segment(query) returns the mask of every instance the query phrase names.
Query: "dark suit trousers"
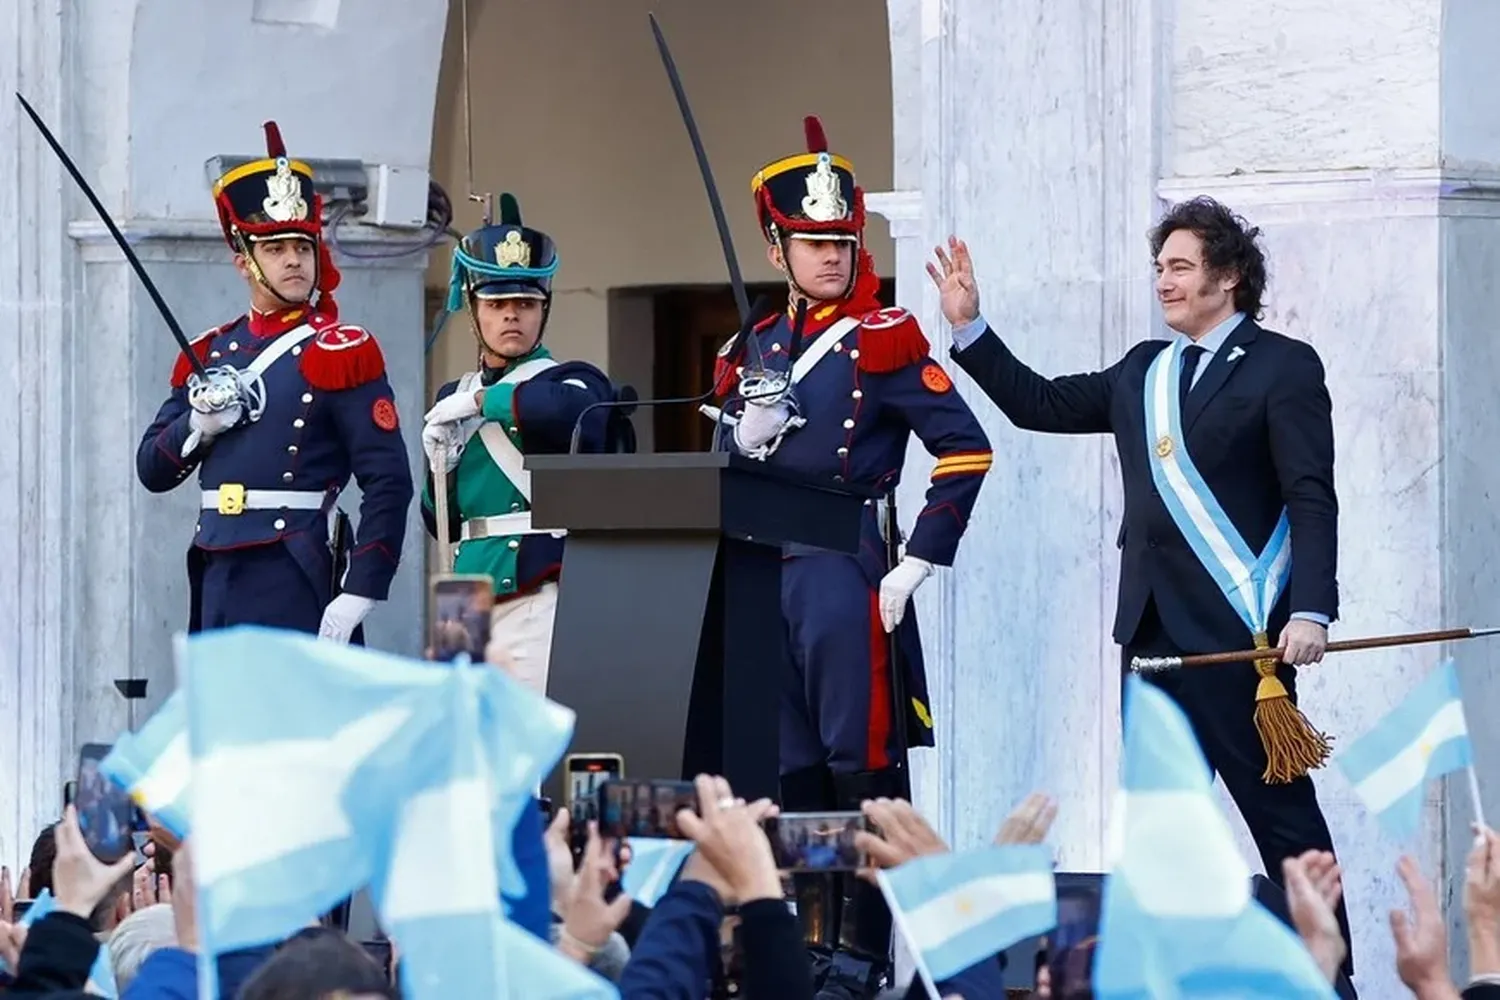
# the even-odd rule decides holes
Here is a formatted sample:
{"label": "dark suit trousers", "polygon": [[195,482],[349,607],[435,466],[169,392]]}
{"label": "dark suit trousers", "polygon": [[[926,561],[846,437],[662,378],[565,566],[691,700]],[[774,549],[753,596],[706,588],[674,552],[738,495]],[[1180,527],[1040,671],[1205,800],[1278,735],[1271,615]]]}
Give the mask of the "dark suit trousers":
{"label": "dark suit trousers", "polygon": [[[1142,676],[1171,697],[1187,716],[1210,767],[1222,780],[1241,813],[1261,855],[1267,876],[1279,886],[1283,886],[1282,860],[1312,849],[1333,851],[1332,838],[1318,803],[1312,778],[1305,776],[1287,784],[1267,784],[1262,778],[1267,760],[1253,717],[1258,678],[1251,663],[1185,669]],[[1122,688],[1133,656],[1174,656],[1182,653],[1163,630],[1153,597],[1148,600],[1132,642],[1123,649]],[[1341,898],[1337,916],[1347,944],[1351,942],[1347,911]],[[1352,977],[1352,943],[1344,971]],[[1295,683],[1287,683],[1289,694],[1296,700]]]}

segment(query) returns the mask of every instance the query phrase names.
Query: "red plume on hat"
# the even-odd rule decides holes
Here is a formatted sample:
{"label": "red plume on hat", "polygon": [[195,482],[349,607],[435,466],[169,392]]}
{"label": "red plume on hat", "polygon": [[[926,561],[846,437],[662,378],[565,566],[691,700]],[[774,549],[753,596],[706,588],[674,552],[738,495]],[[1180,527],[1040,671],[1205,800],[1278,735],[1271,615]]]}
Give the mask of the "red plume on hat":
{"label": "red plume on hat", "polygon": [[[332,258],[327,240],[323,238],[321,232],[311,234],[317,246],[318,262],[317,302],[313,304],[316,311],[331,318],[337,318],[338,309],[331,293],[341,284],[341,274]],[[263,124],[268,158],[275,160],[287,157],[287,150],[278,125],[274,120],[267,120]],[[321,194],[314,191],[311,218],[321,224],[323,204]]]}
{"label": "red plume on hat", "polygon": [[808,153],[819,153],[828,151],[828,144],[825,132],[818,117],[809,115],[804,118],[804,127]]}

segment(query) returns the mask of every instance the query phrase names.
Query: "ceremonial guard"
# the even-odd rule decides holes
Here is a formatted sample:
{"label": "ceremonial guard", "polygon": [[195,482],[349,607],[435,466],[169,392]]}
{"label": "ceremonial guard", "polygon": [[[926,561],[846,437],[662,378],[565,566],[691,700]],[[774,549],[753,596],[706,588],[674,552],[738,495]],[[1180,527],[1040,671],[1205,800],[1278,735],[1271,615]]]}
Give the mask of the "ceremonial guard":
{"label": "ceremonial guard", "polygon": [[[425,420],[423,443],[430,467],[446,470],[448,539],[458,544],[453,571],[491,576],[496,600],[487,659],[504,665],[519,679],[545,695],[564,537],[531,526],[530,474],[524,467],[525,454],[568,453],[580,419],[578,451],[634,451],[627,407],[593,406],[617,400],[616,386],[599,369],[582,361],[558,362],[542,342],[552,303],[552,279],[560,263],[551,237],[523,224],[515,198],[503,194],[499,222],[472,231],[454,251],[448,310],[466,307],[478,348],[478,368],[443,386]],[[433,476],[429,476],[422,507],[428,530],[438,537]]]}
{"label": "ceremonial guard", "polygon": [[[321,235],[321,204],[309,166],[288,158],[278,128],[266,124],[267,157],[228,170],[212,187],[221,225],[250,293],[250,312],[195,339],[171,372],[171,393],[142,437],[137,456],[138,478],[152,492],[169,492],[198,470],[202,509],[188,561],[192,596],[191,631],[250,624],[312,632],[337,641],[361,641],[360,625],[375,603],[385,599],[400,558],[413,483],[382,351],[368,330],[340,323],[331,294],[340,279]],[[336,501],[352,475],[362,490],[358,534],[352,544]]]}
{"label": "ceremonial guard", "polygon": [[[770,262],[787,277],[790,303],[740,342],[738,335],[721,350],[715,375],[717,391],[732,390],[720,417],[739,452],[775,466],[894,494],[913,432],[937,459],[925,503],[896,565],[890,565],[884,504],[868,504],[858,556],[792,546],[783,565],[782,607],[794,674],[781,711],[780,762],[783,810],[859,809],[863,799],[907,794],[897,765],[910,746],[932,746],[933,734],[916,620],[908,606],[913,593],[937,566],[951,565],[992,456],[985,433],[941,366],[933,358],[915,317],[902,308],[881,308],[873,262],[861,243],[866,212],[850,161],[830,153],[819,121],[805,119],[807,151],[776,160],[755,174],[751,187]],[[837,935],[843,948],[823,984],[825,996],[864,996],[884,974],[890,919],[878,892],[850,878],[839,933],[826,921],[819,933],[826,945]]]}

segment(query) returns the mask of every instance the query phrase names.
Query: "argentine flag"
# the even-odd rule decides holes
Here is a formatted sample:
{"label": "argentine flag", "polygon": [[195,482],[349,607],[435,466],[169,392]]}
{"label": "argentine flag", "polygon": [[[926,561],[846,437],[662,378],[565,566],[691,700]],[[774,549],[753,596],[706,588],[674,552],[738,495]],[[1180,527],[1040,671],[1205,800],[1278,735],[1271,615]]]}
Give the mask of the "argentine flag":
{"label": "argentine flag", "polygon": [[1420,824],[1423,797],[1427,781],[1472,765],[1472,753],[1454,661],[1447,660],[1433,672],[1375,726],[1334,758],[1363,802],[1395,837],[1407,838],[1416,832]]}
{"label": "argentine flag", "polygon": [[1028,937],[1045,933],[1057,924],[1057,910],[1052,851],[1043,845],[986,846],[977,850],[920,857],[893,869],[877,872],[878,881],[904,937],[932,981],[942,981]]}
{"label": "argentine flag", "polygon": [[1117,807],[1123,811],[1119,858],[1106,881],[1093,980],[1094,994],[1102,1000],[1194,998],[1332,998],[1335,993],[1297,935],[1251,897],[1250,873],[1216,800],[1211,773],[1184,714],[1165,694],[1133,675],[1127,680],[1123,780]]}
{"label": "argentine flag", "polygon": [[551,772],[570,744],[576,717],[573,711],[540,695],[502,670],[482,665],[477,668],[479,733],[492,783],[492,821],[493,849],[498,863],[501,891],[512,899],[526,895],[525,880],[515,862],[512,850],[513,833],[527,803],[531,801],[540,782]]}
{"label": "argentine flag", "polygon": [[188,789],[191,765],[186,724],[186,703],[181,689],[176,690],[137,733],[127,733],[118,738],[100,765],[100,770],[131,797],[136,804],[180,840],[188,835]]}
{"label": "argentine flag", "polygon": [[696,846],[692,841],[658,837],[633,837],[628,840],[631,853],[629,863],[621,877],[621,892],[645,906],[654,906],[672,885],[673,880]]}
{"label": "argentine flag", "polygon": [[197,634],[184,643],[182,656],[192,767],[190,811],[202,954],[209,955],[280,940],[310,922],[365,884],[373,873],[370,845],[357,831],[356,818],[395,813],[400,788],[372,779],[412,754],[422,730],[412,725],[449,673],[415,661],[295,633],[259,628],[237,628]]}
{"label": "argentine flag", "polygon": [[[491,1000],[512,996],[551,1000],[616,997],[614,986],[503,919],[500,895],[500,864],[493,846],[497,779],[527,774],[533,766],[552,767],[556,759],[522,766],[515,761],[505,776],[492,769],[493,741],[482,738],[482,713],[495,733],[521,728],[519,715],[536,707],[519,698],[508,707],[503,695],[519,691],[541,698],[494,669],[463,665],[445,673],[441,690],[411,726],[419,735],[411,750],[383,780],[402,785],[403,800],[393,816],[352,803],[358,826],[377,832],[379,861],[372,891],[384,927],[401,949],[402,994],[412,1000]],[[572,713],[562,710],[566,717],[563,745],[571,731]]]}

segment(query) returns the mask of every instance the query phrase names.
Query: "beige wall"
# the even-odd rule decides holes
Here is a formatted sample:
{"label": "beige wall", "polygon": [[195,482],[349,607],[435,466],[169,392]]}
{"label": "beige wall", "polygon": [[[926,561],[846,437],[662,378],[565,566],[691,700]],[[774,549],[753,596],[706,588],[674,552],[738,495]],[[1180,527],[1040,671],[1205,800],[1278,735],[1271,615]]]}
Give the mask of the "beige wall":
{"label": "beige wall", "polygon": [[[645,14],[653,9],[670,43],[720,189],[746,281],[771,280],[749,195],[749,178],[765,162],[804,149],[801,120],[808,112],[821,116],[834,150],[850,158],[866,191],[884,191],[891,185],[892,111],[886,7],[876,0],[468,0],[475,188],[518,195],[525,221],[554,235],[561,259],[548,341],[554,352],[599,363],[644,391],[650,387],[650,307],[616,291],[637,286],[725,283],[727,274],[703,186]],[[455,227],[466,231],[481,222],[480,206],[469,202],[462,94],[462,0],[451,0],[433,146],[433,174],[455,202]],[[452,317],[430,361],[433,386],[473,365],[472,342],[464,316]],[[877,218],[871,222],[869,245],[883,274],[894,265],[885,224]],[[434,255],[428,284],[446,287],[450,243]]]}

